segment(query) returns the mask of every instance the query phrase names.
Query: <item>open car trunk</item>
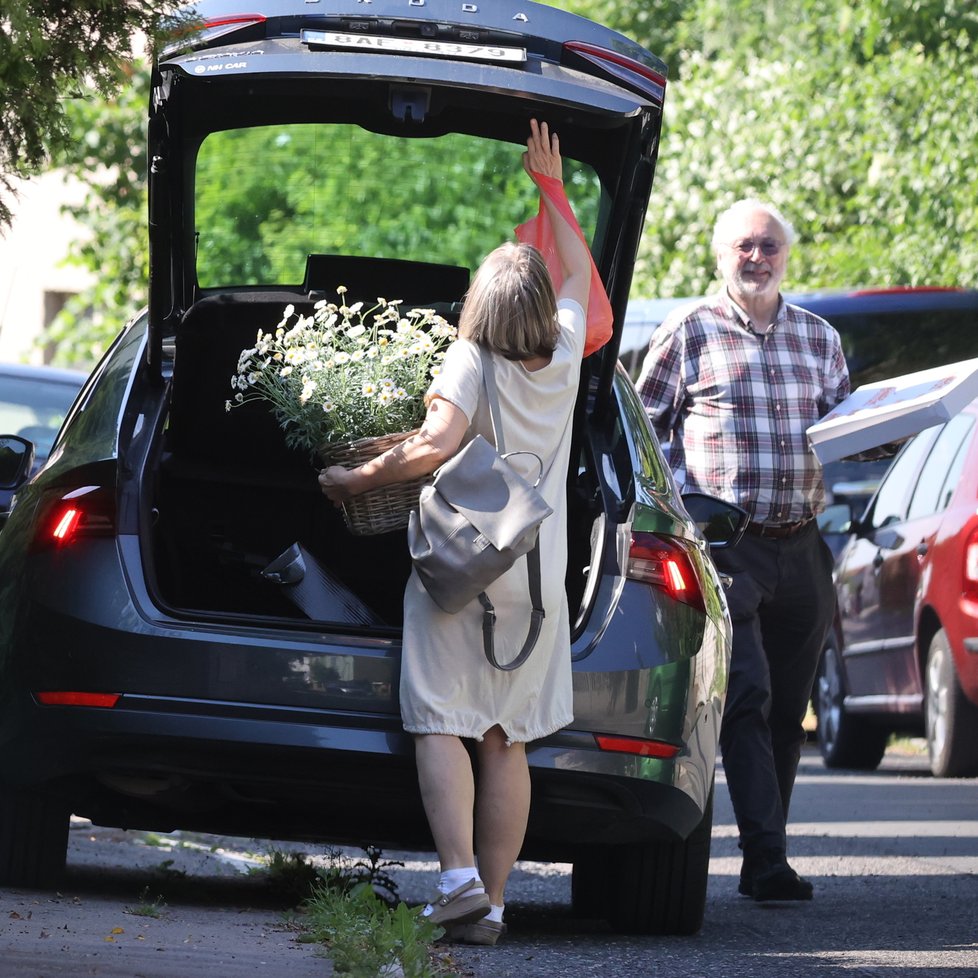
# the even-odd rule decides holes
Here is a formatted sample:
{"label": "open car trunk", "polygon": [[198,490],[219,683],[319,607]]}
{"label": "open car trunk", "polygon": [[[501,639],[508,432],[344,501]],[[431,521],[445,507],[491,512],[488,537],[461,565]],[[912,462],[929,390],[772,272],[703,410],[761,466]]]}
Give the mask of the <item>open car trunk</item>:
{"label": "open car trunk", "polygon": [[[342,628],[399,629],[402,623],[402,597],[410,566],[405,529],[368,536],[351,533],[340,511],[324,497],[316,479],[318,458],[286,447],[284,435],[265,403],[253,402],[228,411],[220,391],[234,372],[241,350],[253,343],[257,330],[277,321],[287,303],[308,314],[312,307],[308,292],[261,290],[208,295],[191,308],[177,330],[169,412],[158,447],[160,458],[155,485],[146,488],[154,522],[147,560],[159,604],[175,615],[195,617],[276,618]],[[582,461],[567,482],[570,501],[568,586],[572,621],[584,594],[591,557],[591,529],[600,510],[595,478],[580,444],[575,449]],[[414,296],[453,317],[467,277],[440,266],[412,266]],[[345,281],[356,281],[355,261],[335,259]],[[440,293],[436,290],[454,280],[457,288]],[[373,277],[380,268],[366,263]],[[394,265],[395,277],[406,271]]]}

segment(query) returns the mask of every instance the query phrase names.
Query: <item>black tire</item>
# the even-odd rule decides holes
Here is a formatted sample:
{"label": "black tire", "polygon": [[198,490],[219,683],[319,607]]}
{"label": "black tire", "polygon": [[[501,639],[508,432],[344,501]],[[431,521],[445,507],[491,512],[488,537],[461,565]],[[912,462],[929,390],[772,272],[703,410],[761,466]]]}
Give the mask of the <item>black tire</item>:
{"label": "black tire", "polygon": [[942,628],[934,636],[929,647],[925,672],[925,729],[932,774],[937,777],[969,777],[978,775],[978,709],[963,693],[955,670],[952,652],[945,632]]}
{"label": "black tire", "polygon": [[0,885],[38,889],[54,889],[60,884],[65,869],[70,813],[64,804],[45,795],[7,785],[0,785]]}
{"label": "black tire", "polygon": [[607,892],[609,884],[607,861],[607,850],[599,849],[574,859],[571,880],[571,900],[572,912],[575,918],[593,920],[605,919],[607,912]]}
{"label": "black tire", "polygon": [[860,770],[873,770],[877,768],[884,755],[889,736],[887,729],[846,710],[844,700],[846,693],[845,682],[840,659],[834,638],[829,638],[821,658],[816,677],[814,706],[818,722],[817,735],[820,752],[826,767]]}
{"label": "black tire", "polygon": [[705,912],[713,815],[713,790],[712,785],[702,820],[685,841],[651,843],[607,849],[575,862],[572,880],[572,904],[575,915],[586,917],[604,917],[617,933],[672,935],[692,935],[701,929]]}

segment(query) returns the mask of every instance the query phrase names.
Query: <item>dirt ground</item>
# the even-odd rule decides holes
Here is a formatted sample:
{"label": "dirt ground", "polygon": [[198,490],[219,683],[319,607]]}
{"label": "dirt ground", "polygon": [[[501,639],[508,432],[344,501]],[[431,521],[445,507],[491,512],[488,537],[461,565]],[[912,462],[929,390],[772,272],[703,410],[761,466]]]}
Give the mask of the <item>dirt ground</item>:
{"label": "dirt ground", "polygon": [[131,978],[253,978],[323,978],[333,973],[322,947],[299,941],[300,929],[290,921],[289,900],[273,893],[261,875],[249,871],[261,864],[253,853],[181,839],[92,827],[87,821],[73,820],[69,840],[68,871],[60,893],[0,889],[0,977],[5,978],[77,978],[88,976]]}

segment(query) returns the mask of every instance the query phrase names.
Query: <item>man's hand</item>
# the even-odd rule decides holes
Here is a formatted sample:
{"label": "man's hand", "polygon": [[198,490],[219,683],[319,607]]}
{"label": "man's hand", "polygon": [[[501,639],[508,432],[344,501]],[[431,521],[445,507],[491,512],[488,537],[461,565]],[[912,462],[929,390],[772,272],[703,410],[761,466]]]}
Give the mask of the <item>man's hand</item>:
{"label": "man's hand", "polygon": [[562,162],[559,149],[559,140],[556,133],[551,134],[546,122],[540,123],[535,119],[530,119],[531,132],[527,142],[527,150],[523,155],[523,165],[527,172],[534,172],[562,181]]}

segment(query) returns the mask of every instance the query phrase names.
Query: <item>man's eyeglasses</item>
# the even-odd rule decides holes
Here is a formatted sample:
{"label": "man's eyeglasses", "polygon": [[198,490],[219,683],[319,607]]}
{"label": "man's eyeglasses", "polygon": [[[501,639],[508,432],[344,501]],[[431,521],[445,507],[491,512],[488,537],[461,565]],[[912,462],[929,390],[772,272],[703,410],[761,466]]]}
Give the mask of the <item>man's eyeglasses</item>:
{"label": "man's eyeglasses", "polygon": [[764,256],[771,257],[779,253],[784,243],[773,239],[766,238],[759,241],[752,239],[746,239],[735,242],[727,246],[745,256],[749,256],[759,249]]}

